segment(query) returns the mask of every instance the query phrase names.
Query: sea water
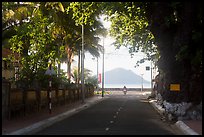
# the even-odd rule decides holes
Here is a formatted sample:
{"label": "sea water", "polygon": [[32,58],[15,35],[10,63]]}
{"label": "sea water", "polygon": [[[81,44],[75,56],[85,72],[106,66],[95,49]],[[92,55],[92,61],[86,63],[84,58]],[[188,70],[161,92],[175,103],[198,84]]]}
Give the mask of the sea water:
{"label": "sea water", "polygon": [[[123,88],[125,86],[128,88],[141,88],[142,86],[142,84],[104,84],[104,88]],[[143,88],[151,88],[151,84],[147,83],[144,83],[143,86]],[[102,87],[101,83],[99,86]]]}

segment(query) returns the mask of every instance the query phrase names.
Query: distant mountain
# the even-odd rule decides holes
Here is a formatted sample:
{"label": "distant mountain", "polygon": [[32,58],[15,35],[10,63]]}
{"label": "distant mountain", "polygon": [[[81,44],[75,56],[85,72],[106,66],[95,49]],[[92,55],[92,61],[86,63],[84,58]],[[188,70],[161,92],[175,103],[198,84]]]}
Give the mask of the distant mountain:
{"label": "distant mountain", "polygon": [[[110,71],[105,72],[105,78],[104,76],[105,80],[104,79],[105,83],[106,84],[140,84],[142,79],[142,77],[134,73],[133,71],[124,69],[122,68],[117,68],[115,69],[114,69]],[[143,83],[151,83],[148,81],[143,79]]]}

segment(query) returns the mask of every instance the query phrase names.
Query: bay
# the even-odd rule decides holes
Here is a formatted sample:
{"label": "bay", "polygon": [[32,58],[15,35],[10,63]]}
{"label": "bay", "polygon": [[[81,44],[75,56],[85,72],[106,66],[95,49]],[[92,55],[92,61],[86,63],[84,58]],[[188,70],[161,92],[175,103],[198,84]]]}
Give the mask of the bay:
{"label": "bay", "polygon": [[[142,86],[141,84],[104,84],[104,88],[123,88],[125,86],[128,88],[141,88]],[[143,85],[143,88],[151,88],[151,84],[149,83],[144,83]],[[99,86],[102,87],[101,83]]]}

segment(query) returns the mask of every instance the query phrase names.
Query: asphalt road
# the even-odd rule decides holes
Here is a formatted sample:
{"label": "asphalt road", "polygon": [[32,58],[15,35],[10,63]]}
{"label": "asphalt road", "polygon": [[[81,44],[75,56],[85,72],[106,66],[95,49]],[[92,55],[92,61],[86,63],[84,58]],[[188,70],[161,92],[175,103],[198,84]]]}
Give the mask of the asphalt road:
{"label": "asphalt road", "polygon": [[161,117],[155,109],[150,105],[145,97],[138,91],[131,91],[126,94],[128,95],[123,95],[122,92],[115,92],[110,95],[106,95],[107,99],[106,99],[75,114],[47,128],[35,133],[37,135],[173,135],[179,133],[168,123],[164,123],[161,119]]}

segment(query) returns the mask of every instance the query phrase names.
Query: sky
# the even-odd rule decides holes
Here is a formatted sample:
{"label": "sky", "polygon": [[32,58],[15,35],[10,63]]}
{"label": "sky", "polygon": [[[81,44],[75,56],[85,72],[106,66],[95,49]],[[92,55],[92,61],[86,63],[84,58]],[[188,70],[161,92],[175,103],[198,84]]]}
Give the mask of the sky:
{"label": "sky", "polygon": [[[146,66],[150,66],[150,62],[148,61],[146,61],[135,68],[136,62],[145,57],[145,54],[141,52],[135,53],[135,54],[132,59],[128,51],[128,48],[124,47],[120,47],[120,49],[117,49],[113,46],[115,45],[110,45],[114,42],[114,38],[107,36],[104,40],[104,46],[105,50],[104,59],[104,72],[112,70],[116,68],[121,68],[133,71],[136,74],[141,76],[141,74],[143,74],[143,78],[148,81],[152,80],[151,79],[151,73],[150,69],[149,71],[146,70]],[[86,52],[85,55],[84,64],[84,68],[88,69],[92,71],[92,75],[96,75],[97,73],[97,62],[96,57],[94,60],[94,58],[90,53]],[[102,53],[99,59],[98,57],[98,72],[102,74]],[[105,28],[109,29],[111,24],[110,22],[104,21],[103,20],[104,17],[102,17],[102,21]],[[72,65],[72,67],[77,66],[77,62],[78,58],[77,56],[73,58],[75,60]],[[62,70],[63,68],[66,72],[66,64],[62,64]],[[99,44],[103,45],[102,38]]]}

